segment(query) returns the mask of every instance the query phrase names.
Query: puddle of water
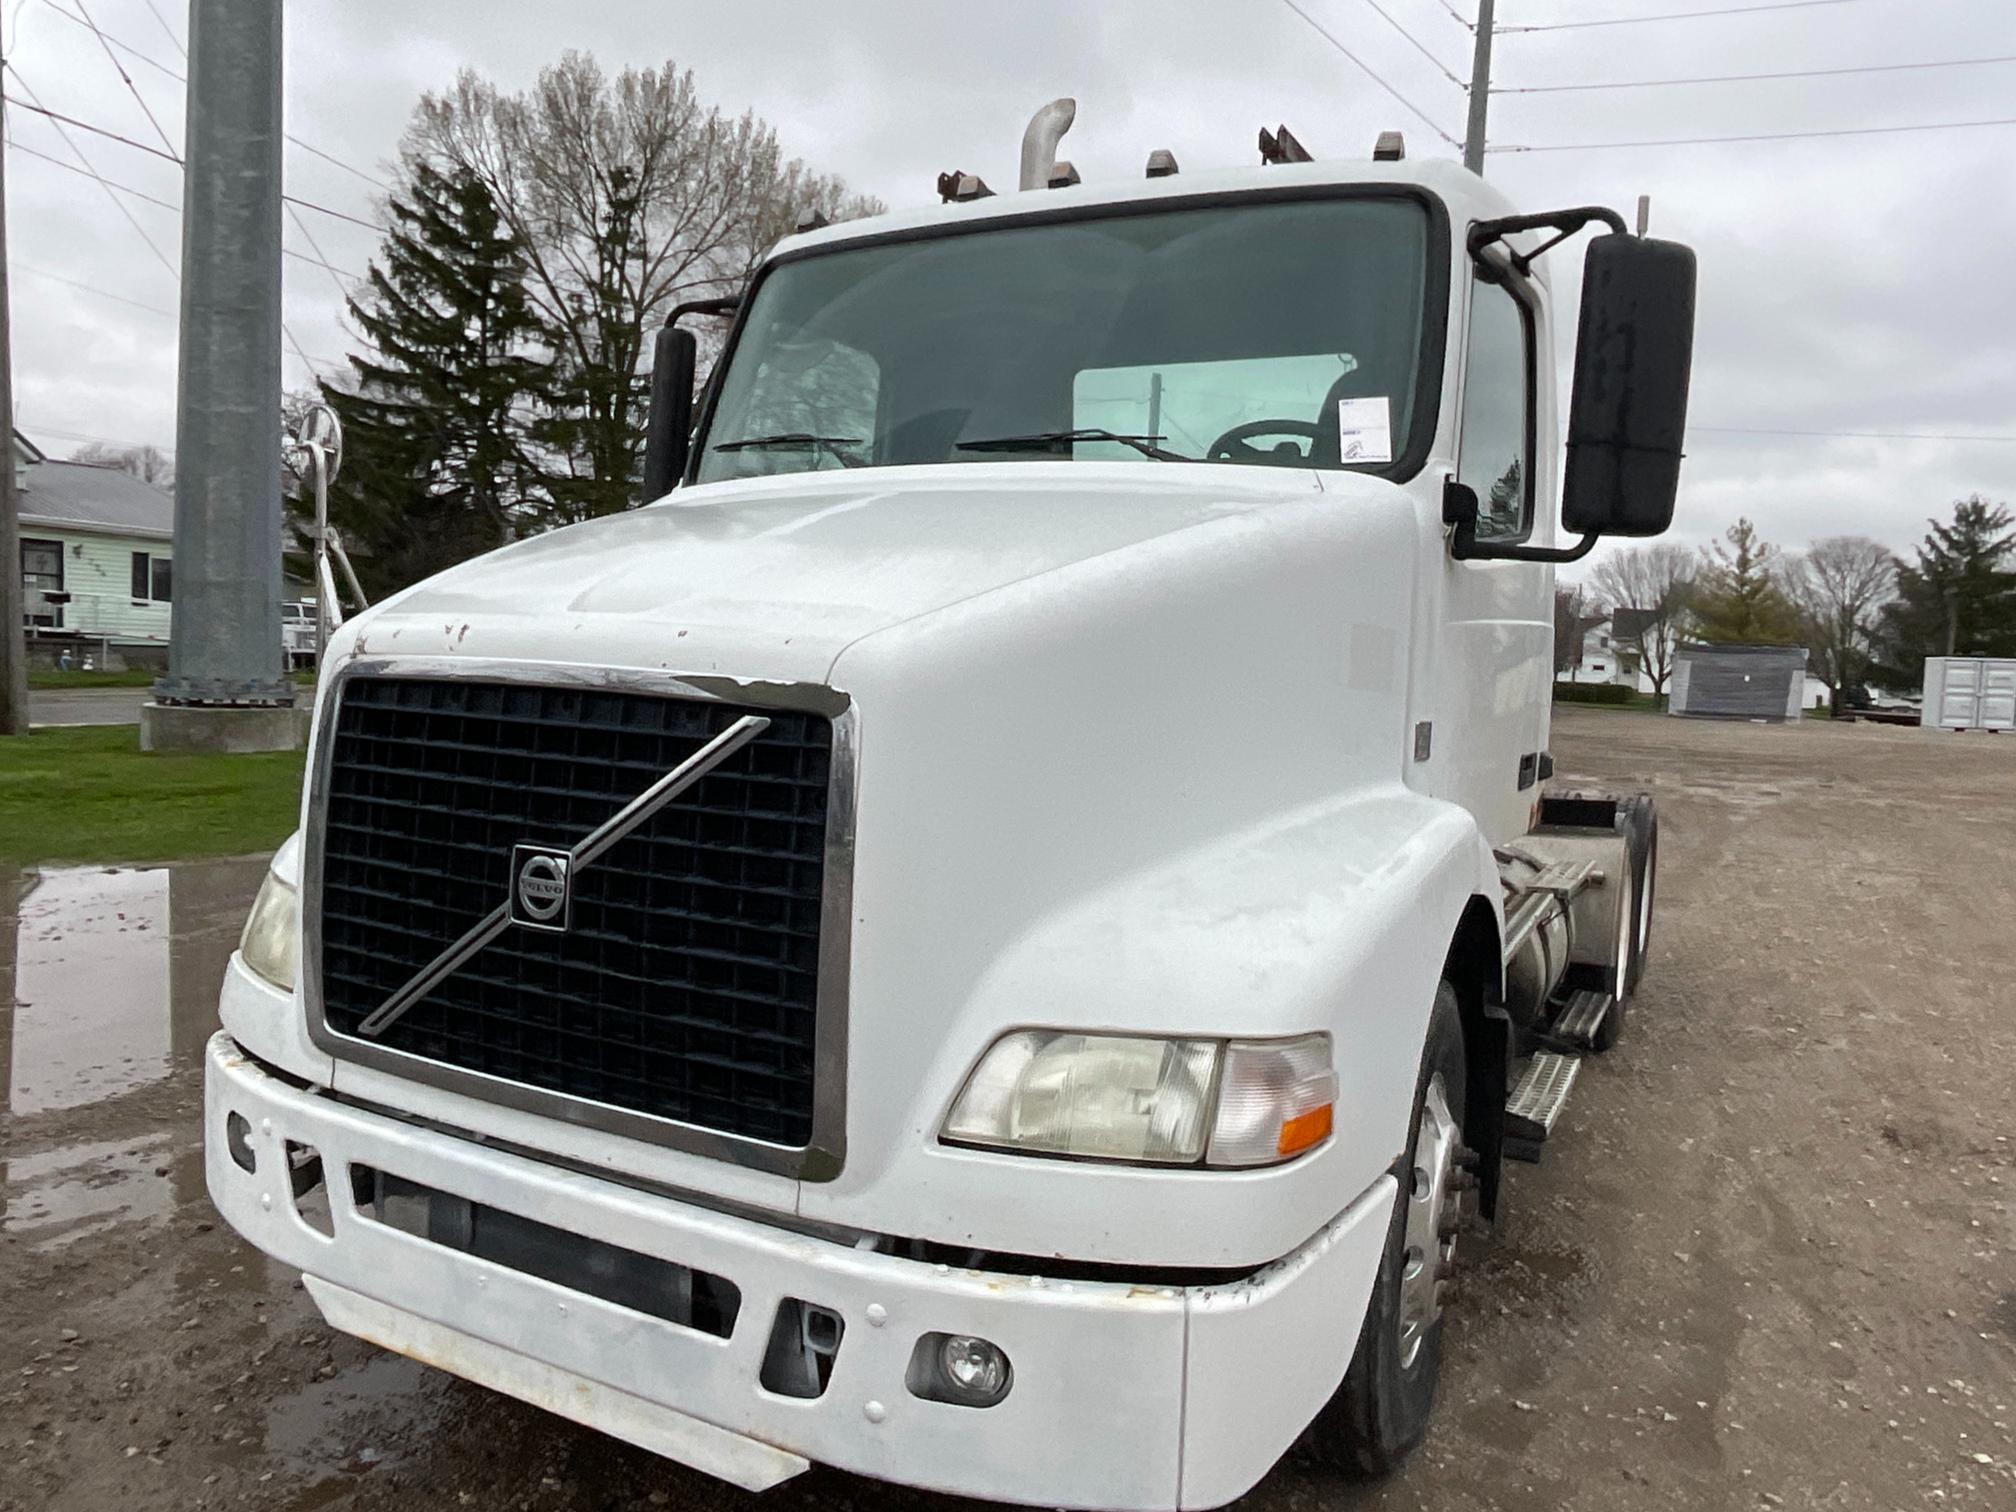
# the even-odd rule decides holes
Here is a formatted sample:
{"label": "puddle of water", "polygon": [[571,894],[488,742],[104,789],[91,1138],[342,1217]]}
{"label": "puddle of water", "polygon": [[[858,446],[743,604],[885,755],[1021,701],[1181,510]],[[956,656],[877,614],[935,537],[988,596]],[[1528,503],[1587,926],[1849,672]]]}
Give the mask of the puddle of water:
{"label": "puddle of water", "polygon": [[16,1113],[42,1112],[91,1102],[166,1075],[169,1069],[170,891],[168,871],[86,869],[46,871],[19,905],[9,1106]]}
{"label": "puddle of water", "polygon": [[0,908],[0,932],[14,936],[11,1011],[4,949],[0,949],[0,1087],[13,1114],[41,1114],[100,1102],[201,1063],[203,1045],[216,1026],[216,995],[241,922],[265,869],[262,860],[237,860],[166,867],[50,869],[30,879],[13,909]]}
{"label": "puddle of water", "polygon": [[297,1471],[314,1475],[339,1471],[355,1474],[399,1463],[416,1445],[428,1442],[446,1413],[449,1380],[439,1372],[395,1354],[382,1353],[327,1380],[310,1382],[270,1403],[266,1410],[265,1453]]}
{"label": "puddle of water", "polygon": [[177,1150],[174,1136],[165,1131],[137,1141],[102,1141],[11,1158],[0,1169],[0,1231],[28,1234],[49,1231],[37,1249],[59,1248],[123,1222],[145,1221],[166,1216],[177,1206],[177,1184],[187,1185],[193,1160],[200,1185],[201,1146]]}

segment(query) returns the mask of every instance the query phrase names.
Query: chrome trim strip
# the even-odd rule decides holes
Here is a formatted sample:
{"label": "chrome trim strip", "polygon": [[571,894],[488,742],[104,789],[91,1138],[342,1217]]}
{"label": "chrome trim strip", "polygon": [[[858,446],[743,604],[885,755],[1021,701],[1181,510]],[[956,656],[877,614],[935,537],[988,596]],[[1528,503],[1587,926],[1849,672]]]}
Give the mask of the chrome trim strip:
{"label": "chrome trim strip", "polygon": [[[652,785],[570,850],[568,876],[583,871],[668,803],[769,727],[771,720],[760,716],[744,716]],[[433,960],[358,1025],[359,1035],[375,1038],[504,931],[511,923],[509,899]]]}
{"label": "chrome trim strip", "polygon": [[[501,662],[454,655],[404,658],[356,657],[330,669],[320,687],[302,860],[302,950],[300,988],[310,1039],[335,1059],[602,1132],[808,1181],[831,1181],[844,1165],[854,842],[859,746],[856,709],[847,694],[823,685],[744,681],[723,677],[557,663]],[[533,1087],[446,1064],[333,1030],[326,1021],[322,996],[322,888],[328,791],[338,711],[347,681],[354,676],[432,678],[619,691],[820,714],[830,719],[832,739],[819,958],[815,985],[814,1102],[811,1139],[803,1148],[777,1145]]]}

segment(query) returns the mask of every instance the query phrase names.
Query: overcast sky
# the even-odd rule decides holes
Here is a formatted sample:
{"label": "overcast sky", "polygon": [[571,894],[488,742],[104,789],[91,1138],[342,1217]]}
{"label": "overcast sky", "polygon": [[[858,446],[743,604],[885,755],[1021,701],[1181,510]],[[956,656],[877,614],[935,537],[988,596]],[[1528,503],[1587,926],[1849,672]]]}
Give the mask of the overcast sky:
{"label": "overcast sky", "polygon": [[[568,47],[590,50],[611,67],[676,59],[725,110],[753,109],[776,125],[788,151],[902,208],[932,201],[935,174],[956,166],[1011,186],[1020,129],[1035,106],[1062,93],[1081,102],[1065,151],[1087,178],[1137,175],[1151,147],[1170,146],[1187,168],[1249,163],[1258,126],[1286,121],[1317,156],[1364,156],[1382,128],[1404,129],[1412,155],[1455,156],[1455,150],[1278,0],[1023,0],[997,7],[946,0],[566,0],[293,0],[288,5],[288,130],[310,145],[382,179],[415,100],[468,65],[516,88]],[[1708,427],[2016,436],[2016,126],[1786,142],[1521,153],[1494,156],[1487,173],[1526,208],[1653,198],[1653,229],[1698,249],[1702,280],[1690,447],[1675,538],[1698,543],[1744,513],[1788,548],[1825,533],[1868,533],[1902,551],[1952,499],[1974,492],[2016,501],[2016,442],[1734,435]],[[95,183],[17,149],[7,161],[17,412],[24,431],[58,456],[90,437],[173,446],[176,279]],[[2007,0],[1832,0],[1756,15],[1506,34],[1494,76],[1500,89],[2016,55],[2016,5]],[[1756,83],[1496,97],[1491,140],[1508,148],[1984,120],[2009,116],[2016,64]],[[77,0],[4,0],[10,93],[158,145],[153,126],[89,31],[57,12]],[[1452,137],[1461,137],[1466,97],[1366,0],[1297,1]],[[180,145],[180,44],[188,8],[174,0],[85,0],[98,25],[160,66],[118,53],[146,104]],[[285,265],[287,324],[311,361],[330,369],[349,351],[332,275],[294,258]],[[1721,8],[1760,0],[1500,0],[1501,27]],[[1470,0],[1378,0],[1447,69],[1468,77]],[[346,169],[290,147],[288,191],[368,221],[381,191]],[[173,204],[181,199],[178,168],[118,143],[72,133],[101,174]],[[372,231],[307,210],[286,245],[358,272],[375,251]],[[48,120],[10,108],[8,130],[17,147],[76,162]],[[130,199],[127,208],[171,264],[179,260],[178,216]],[[308,376],[290,351],[289,384]]]}

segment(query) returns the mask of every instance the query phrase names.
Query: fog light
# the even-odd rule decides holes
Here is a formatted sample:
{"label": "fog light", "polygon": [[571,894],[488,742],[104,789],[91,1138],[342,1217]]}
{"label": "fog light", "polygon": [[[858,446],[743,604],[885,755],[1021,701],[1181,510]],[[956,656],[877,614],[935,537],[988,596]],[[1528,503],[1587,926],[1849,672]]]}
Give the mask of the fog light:
{"label": "fog light", "polygon": [[226,1140],[227,1150],[234,1163],[247,1173],[256,1173],[256,1157],[249,1140],[250,1128],[248,1120],[235,1111],[228,1113],[226,1121]]}
{"label": "fog light", "polygon": [[1005,1398],[1012,1384],[1012,1367],[1005,1353],[995,1344],[977,1337],[936,1333],[922,1336],[914,1353],[908,1383],[913,1393],[931,1400],[974,1407],[990,1407]]}
{"label": "fog light", "polygon": [[994,1345],[984,1340],[965,1336],[948,1336],[940,1347],[941,1367],[951,1387],[963,1395],[985,1400],[998,1399],[1007,1384],[1008,1364],[1005,1355]]}

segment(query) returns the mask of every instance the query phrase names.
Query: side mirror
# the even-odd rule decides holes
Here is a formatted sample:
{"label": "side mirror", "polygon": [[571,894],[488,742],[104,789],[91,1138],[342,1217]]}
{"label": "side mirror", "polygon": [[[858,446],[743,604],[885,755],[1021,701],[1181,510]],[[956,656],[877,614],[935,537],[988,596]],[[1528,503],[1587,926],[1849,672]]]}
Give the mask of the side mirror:
{"label": "side mirror", "polygon": [[643,472],[643,500],[648,503],[669,493],[685,470],[693,423],[695,374],[697,370],[697,339],[692,332],[669,324],[659,330],[655,339]]}
{"label": "side mirror", "polygon": [[1671,525],[1676,501],[1691,370],[1697,263],[1692,249],[1670,242],[1612,233],[1590,242],[1586,253],[1563,490],[1563,524],[1568,532],[1586,535],[1654,536]]}

